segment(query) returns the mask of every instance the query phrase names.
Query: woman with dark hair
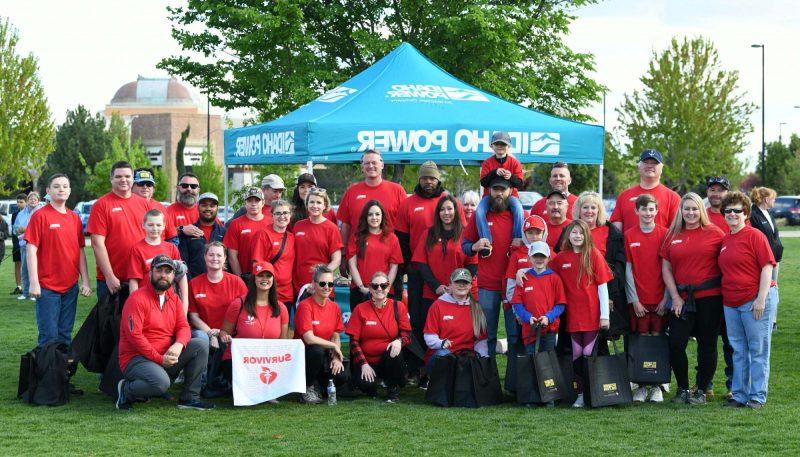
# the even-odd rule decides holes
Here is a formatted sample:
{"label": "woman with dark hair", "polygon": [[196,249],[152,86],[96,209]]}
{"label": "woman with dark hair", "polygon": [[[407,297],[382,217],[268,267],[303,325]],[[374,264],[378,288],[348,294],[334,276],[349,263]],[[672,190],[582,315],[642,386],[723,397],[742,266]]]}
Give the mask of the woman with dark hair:
{"label": "woman with dark hair", "polygon": [[[782,259],[783,247],[780,238],[779,230],[776,223],[769,210],[774,207],[777,195],[774,189],[763,187],[756,187],[751,190],[750,197],[753,204],[750,212],[749,221],[752,227],[757,229],[765,235],[770,245],[776,264],[772,272],[772,280],[777,284],[780,263]],[[776,300],[775,304],[777,308],[779,300],[779,292],[776,284],[775,289]],[[773,329],[777,328],[777,309],[775,310],[776,318],[773,324]]]}
{"label": "woman with dark hair", "polygon": [[[387,222],[384,216],[384,207],[376,200],[369,200],[362,210],[355,233],[350,238],[347,249],[348,266],[351,277],[350,308],[352,313],[357,305],[369,299],[370,290],[365,281],[378,271],[386,272],[390,284],[394,284],[398,269],[398,265],[404,263],[398,238],[387,226]],[[402,298],[402,291],[394,291],[395,298]]]}
{"label": "woman with dark hair", "polygon": [[338,391],[347,385],[347,376],[344,369],[344,358],[341,350],[340,335],[344,328],[341,311],[338,304],[328,299],[334,287],[332,270],[321,264],[314,267],[310,289],[312,295],[299,303],[295,317],[295,338],[301,338],[305,345],[305,359],[307,392],[301,396],[305,403],[316,404],[322,402],[320,388],[325,388],[332,379]]}
{"label": "woman with dark hair", "polygon": [[[228,307],[222,326],[219,331],[219,338],[221,342],[230,343],[232,338],[267,339],[286,339],[288,335],[288,309],[279,301],[275,283],[275,272],[273,266],[266,262],[258,262],[253,265],[252,274],[248,279],[246,296],[235,298]],[[230,345],[223,357],[223,371],[228,380],[231,381],[231,362]]]}
{"label": "woman with dark hair", "polygon": [[[305,201],[310,189],[317,187],[317,181],[314,175],[309,173],[304,173],[297,177],[297,183],[295,187],[291,198],[292,210],[291,220],[289,226],[291,232],[296,222],[307,218],[308,214]],[[325,218],[336,224],[336,215],[332,208],[325,213]]]}
{"label": "woman with dark hair", "polygon": [[732,397],[725,406],[734,407],[748,406],[753,409],[762,409],[767,399],[772,326],[777,311],[777,294],[772,272],[776,262],[766,236],[753,226],[748,226],[744,223],[750,216],[751,201],[742,192],[730,192],[722,199],[721,208],[731,232],[723,240],[718,262],[722,275],[722,299],[729,340],[734,352],[733,361]]}
{"label": "woman with dark hair", "polygon": [[352,378],[356,386],[369,395],[375,397],[377,393],[377,378],[383,379],[387,387],[387,403],[394,403],[398,402],[400,389],[404,384],[406,368],[401,349],[409,343],[411,328],[406,307],[401,301],[387,298],[392,283],[386,273],[379,271],[370,276],[370,299],[357,306],[352,313],[347,325],[346,333],[350,336],[350,355],[352,366]]}

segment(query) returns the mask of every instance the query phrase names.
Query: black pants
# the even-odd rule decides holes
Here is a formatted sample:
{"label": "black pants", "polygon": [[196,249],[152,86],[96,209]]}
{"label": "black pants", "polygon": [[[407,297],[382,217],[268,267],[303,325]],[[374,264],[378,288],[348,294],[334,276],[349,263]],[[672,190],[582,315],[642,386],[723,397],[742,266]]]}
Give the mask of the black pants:
{"label": "black pants", "polygon": [[[389,356],[389,351],[386,351],[378,362],[370,365],[376,373],[376,378],[381,378],[389,388],[396,387],[401,387],[405,385],[406,366],[402,352],[393,358]],[[353,384],[366,394],[371,395],[376,395],[378,385],[376,381],[369,382],[361,378],[361,367],[353,365],[353,370],[351,377]]]}
{"label": "black pants", "polygon": [[349,379],[346,367],[343,371],[336,375],[333,375],[330,368],[330,363],[332,356],[332,351],[321,346],[317,345],[307,345],[305,349],[306,373],[306,383],[309,387],[316,383],[324,390],[328,385],[329,380],[333,379],[338,391],[342,387],[347,386]]}
{"label": "black pants", "polygon": [[[425,345],[423,332],[428,312],[434,300],[420,297],[413,306],[409,295],[409,309],[410,321],[412,328],[412,338],[415,338],[425,349]],[[412,356],[407,359],[409,372],[413,374],[419,371],[423,366],[423,361],[417,357]]]}
{"label": "black pants", "polygon": [[670,350],[670,361],[679,389],[689,389],[688,372],[688,361],[686,353],[686,348],[691,334],[697,335],[697,355],[698,369],[697,380],[698,388],[706,391],[714,376],[717,364],[717,340],[720,330],[723,313],[722,296],[712,296],[696,299],[697,312],[693,313],[684,313],[680,318],[670,314],[668,329],[668,335]]}

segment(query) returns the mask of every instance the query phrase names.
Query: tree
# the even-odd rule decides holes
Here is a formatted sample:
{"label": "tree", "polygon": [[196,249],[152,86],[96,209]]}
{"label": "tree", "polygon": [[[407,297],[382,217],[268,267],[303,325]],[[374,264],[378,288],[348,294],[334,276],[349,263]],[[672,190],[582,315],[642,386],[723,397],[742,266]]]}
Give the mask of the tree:
{"label": "tree", "polygon": [[96,197],[101,196],[111,190],[110,178],[111,166],[117,161],[128,161],[134,169],[139,168],[148,168],[153,169],[154,180],[156,181],[153,198],[160,201],[168,200],[169,190],[166,186],[167,179],[163,171],[157,167],[153,167],[143,148],[138,140],[127,148],[121,142],[119,137],[115,135],[109,135],[112,137],[110,152],[104,159],[95,164],[85,186],[86,190]]}
{"label": "tree", "polygon": [[[795,194],[800,193],[800,157],[797,156],[800,151],[800,138],[793,133],[788,146],[780,142],[775,142],[767,143],[766,147],[765,164],[765,176],[767,176],[767,185],[775,190],[779,194]],[[759,160],[756,169],[756,175],[761,177],[761,164]],[[765,185],[760,183],[760,177],[758,185]]]}
{"label": "tree", "polygon": [[0,183],[0,192],[11,192],[19,181],[35,180],[53,146],[54,127],[44,90],[38,75],[38,61],[34,55],[20,56],[16,49],[19,39],[17,31],[8,20],[0,20],[0,176],[4,176]]}
{"label": "tree", "polygon": [[746,147],[745,137],[752,129],[749,117],[755,106],[743,101],[744,94],[739,92],[737,72],[722,69],[717,52],[711,41],[701,38],[679,40],[673,37],[669,48],[659,53],[654,52],[647,73],[640,78],[645,88],[626,95],[622,104],[617,110],[620,127],[627,138],[626,149],[634,154],[648,148],[658,149],[664,156],[664,184],[682,191],[693,188],[710,175],[724,174],[730,177],[742,175],[742,163],[737,157]]}
{"label": "tree", "polygon": [[175,160],[176,162],[176,169],[179,176],[183,175],[186,171],[184,151],[187,139],[190,133],[190,125],[187,124],[186,128],[182,131],[178,142],[176,148]]}
{"label": "tree", "polygon": [[223,168],[215,163],[212,151],[207,147],[202,154],[200,164],[193,166],[193,172],[197,177],[201,185],[202,192],[211,192],[222,198],[224,193],[223,172]]}

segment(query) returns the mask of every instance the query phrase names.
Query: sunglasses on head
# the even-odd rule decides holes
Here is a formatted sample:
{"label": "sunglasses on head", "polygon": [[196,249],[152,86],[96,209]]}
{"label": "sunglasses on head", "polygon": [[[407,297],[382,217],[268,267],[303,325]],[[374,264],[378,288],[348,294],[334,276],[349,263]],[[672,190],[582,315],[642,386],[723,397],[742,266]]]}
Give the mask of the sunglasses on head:
{"label": "sunglasses on head", "polygon": [[182,183],[178,185],[183,189],[189,189],[189,188],[193,189],[197,189],[199,188],[199,184],[192,184],[186,183]]}
{"label": "sunglasses on head", "polygon": [[733,213],[736,214],[740,214],[744,212],[744,209],[736,208],[727,208],[722,211],[725,214],[729,214]]}
{"label": "sunglasses on head", "polygon": [[379,290],[377,289],[385,290],[389,288],[389,284],[388,282],[386,283],[372,283],[370,284],[370,288],[374,290]]}
{"label": "sunglasses on head", "polygon": [[325,188],[318,187],[314,187],[309,190],[310,195],[311,194],[324,195],[328,192],[327,191]]}
{"label": "sunglasses on head", "polygon": [[330,282],[320,281],[316,283],[319,287],[326,288],[333,288],[334,286],[334,282]]}

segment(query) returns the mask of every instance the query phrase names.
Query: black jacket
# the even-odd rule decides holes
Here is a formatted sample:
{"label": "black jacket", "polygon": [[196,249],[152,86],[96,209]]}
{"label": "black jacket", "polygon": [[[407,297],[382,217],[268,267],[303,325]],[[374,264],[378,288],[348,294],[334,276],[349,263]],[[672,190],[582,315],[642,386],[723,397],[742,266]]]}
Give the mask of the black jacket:
{"label": "black jacket", "polygon": [[[179,238],[178,248],[182,259],[188,266],[187,281],[206,272],[204,253],[206,242],[205,237],[191,237],[180,233]],[[214,223],[209,241],[219,241],[221,242],[226,232],[226,227],[217,220]],[[193,224],[199,228],[201,225],[199,220]]]}
{"label": "black jacket", "polygon": [[[771,247],[776,262],[780,262],[782,257],[783,250],[783,246],[781,242],[777,225],[771,214],[768,214],[766,218],[761,210],[754,204],[751,209],[750,222],[752,227],[753,227],[764,233]],[[772,226],[770,225],[770,221],[772,222]]]}

